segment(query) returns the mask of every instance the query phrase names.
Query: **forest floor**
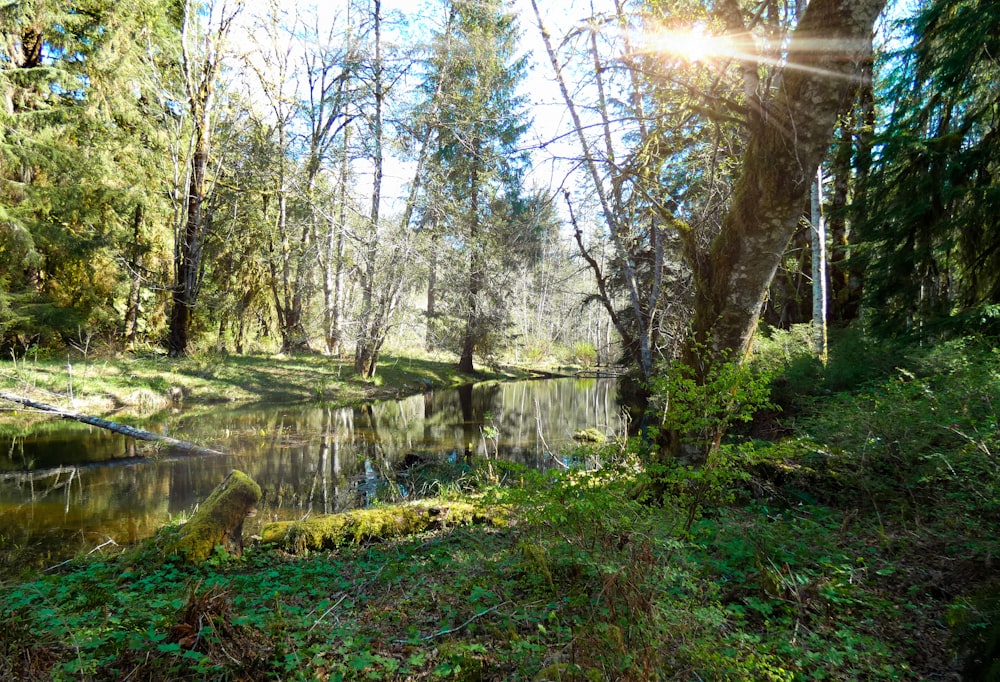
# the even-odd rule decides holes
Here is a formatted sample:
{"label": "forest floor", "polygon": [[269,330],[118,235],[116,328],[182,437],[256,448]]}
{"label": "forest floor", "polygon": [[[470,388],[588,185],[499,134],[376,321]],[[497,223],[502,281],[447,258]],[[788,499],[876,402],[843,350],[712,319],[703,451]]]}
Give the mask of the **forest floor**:
{"label": "forest floor", "polygon": [[[613,442],[595,450],[605,464],[597,470],[533,472],[495,461],[459,471],[438,489],[447,497],[504,507],[508,524],[443,527],[413,536],[364,539],[320,552],[250,542],[241,558],[220,552],[199,567],[162,554],[158,538],[103,556],[82,557],[41,574],[23,574],[0,583],[0,679],[482,680],[919,680],[996,679],[1000,665],[1000,586],[994,566],[1000,553],[1000,404],[1000,353],[993,345],[964,341],[911,351],[842,346],[823,369],[783,338],[763,342],[776,410],[761,415],[744,433],[735,433],[707,468],[647,467],[649,443]],[[638,495],[654,478],[664,495]]]}

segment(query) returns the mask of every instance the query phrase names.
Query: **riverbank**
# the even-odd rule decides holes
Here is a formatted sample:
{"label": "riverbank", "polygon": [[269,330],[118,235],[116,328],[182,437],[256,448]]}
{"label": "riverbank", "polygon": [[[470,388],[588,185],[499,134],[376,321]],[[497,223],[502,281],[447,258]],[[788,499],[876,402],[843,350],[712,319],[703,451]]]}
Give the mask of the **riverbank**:
{"label": "riverbank", "polygon": [[93,555],[0,584],[0,679],[487,680],[994,680],[1000,654],[1000,587],[994,565],[1000,553],[1000,428],[1000,354],[990,345],[955,343],[911,355],[879,348],[880,357],[835,351],[826,369],[797,353],[774,381],[772,396],[785,410],[768,418],[773,440],[733,437],[712,467],[696,471],[677,465],[655,472],[666,496],[639,500],[650,454],[641,443],[610,443],[590,450],[604,465],[593,472],[551,470],[541,473],[498,463],[473,471],[445,490],[454,498],[471,498],[508,509],[508,525],[444,527],[407,537],[295,554],[252,541],[241,559],[218,553],[198,567],[164,556],[155,541]]}
{"label": "riverbank", "polygon": [[[317,354],[169,357],[156,355],[119,354],[114,356],[81,358],[71,356],[38,360],[30,358],[0,362],[0,386],[29,398],[85,414],[140,423],[166,410],[217,405],[221,403],[289,403],[316,402],[339,407],[406,396],[433,388],[449,388],[475,381],[516,379],[531,376],[530,369],[484,369],[472,377],[458,372],[456,360],[443,356],[384,355],[375,378],[367,381],[356,376],[350,358],[333,358]],[[0,405],[0,423],[24,424],[26,411],[13,405]]]}
{"label": "riverbank", "polygon": [[681,497],[658,505],[632,498],[635,470],[627,452],[605,450],[608,467],[593,474],[504,470],[501,477],[518,485],[494,488],[482,476],[465,491],[510,509],[507,527],[448,527],[401,538],[296,555],[252,542],[241,559],[218,553],[199,567],[163,555],[155,541],[124,552],[84,557],[29,580],[0,587],[0,675],[3,679],[484,680],[576,681],[623,680],[917,680],[957,678],[966,647],[946,623],[979,627],[977,594],[989,580],[989,558],[996,541],[975,543],[939,521],[916,527],[903,509],[865,506],[861,490],[842,505],[797,499],[830,491],[835,477],[802,472],[799,453],[787,450],[756,457],[757,475],[744,468],[703,502],[688,533],[684,530],[692,505]]}

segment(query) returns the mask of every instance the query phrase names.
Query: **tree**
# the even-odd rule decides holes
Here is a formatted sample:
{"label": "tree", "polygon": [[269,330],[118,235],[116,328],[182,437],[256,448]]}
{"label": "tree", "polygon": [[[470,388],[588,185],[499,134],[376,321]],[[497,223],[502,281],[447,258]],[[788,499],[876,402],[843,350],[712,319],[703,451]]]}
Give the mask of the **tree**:
{"label": "tree", "polygon": [[[314,231],[311,220],[292,221],[294,155],[292,144],[293,123],[298,111],[293,52],[295,48],[294,29],[281,24],[286,15],[273,2],[256,28],[254,36],[255,49],[247,55],[247,60],[262,93],[266,111],[260,113],[273,141],[273,155],[269,164],[261,170],[269,179],[268,196],[274,214],[264,218],[273,220],[274,228],[268,232],[269,247],[270,289],[277,318],[282,352],[308,349],[308,339],[304,317],[314,265],[313,241]],[[307,185],[306,194],[311,193]]]}
{"label": "tree", "polygon": [[184,0],[182,8],[182,79],[183,104],[191,126],[188,151],[184,159],[186,193],[182,203],[183,208],[175,235],[174,258],[174,277],[167,352],[173,357],[187,353],[192,315],[197,301],[202,275],[202,251],[208,226],[205,211],[210,185],[207,174],[210,157],[218,81],[227,52],[227,42],[230,29],[243,4],[237,0],[231,4],[226,0],[213,1],[206,7],[197,6],[190,0]]}
{"label": "tree", "polygon": [[9,3],[0,10],[3,50],[0,60],[0,241],[0,293],[0,344],[13,348],[54,338],[88,337],[94,332],[135,337],[138,324],[139,285],[150,253],[155,250],[155,226],[164,209],[153,179],[163,171],[155,121],[160,102],[147,77],[145,53],[153,46],[167,52],[172,35],[162,5],[138,0],[121,3],[93,2],[85,8],[54,2]]}
{"label": "tree", "polygon": [[684,360],[702,376],[711,363],[742,358],[749,350],[766,292],[786,246],[799,221],[819,164],[827,152],[838,116],[848,108],[861,68],[871,50],[872,25],[885,4],[880,0],[812,0],[794,31],[788,47],[788,62],[772,101],[762,105],[760,121],[753,125],[733,200],[709,251],[693,254],[696,289],[692,342],[687,345]]}
{"label": "tree", "polygon": [[[683,16],[693,21],[711,19],[706,10],[693,3],[650,3],[648,14],[627,14],[625,2],[617,1],[610,16],[593,15],[587,26],[562,40],[564,48],[577,45],[576,52],[558,52],[547,30],[537,3],[533,3],[536,19],[582,155],[578,163],[585,174],[587,190],[603,220],[610,253],[607,262],[601,262],[585,239],[578,217],[587,199],[573,199],[569,190],[564,193],[574,225],[578,250],[595,278],[598,300],[621,337],[627,358],[645,385],[654,376],[656,363],[673,356],[690,303],[689,275],[682,266],[682,233],[694,244],[710,235],[727,200],[731,158],[739,155],[740,141],[733,114],[694,102],[692,93],[702,94],[709,103],[731,103],[733,87],[729,79],[708,77],[704,71],[683,68],[682,60],[654,46],[665,22]],[[569,81],[573,69],[562,65],[572,60],[593,77],[587,89],[594,94],[591,102],[581,103]]]}
{"label": "tree", "polygon": [[[353,89],[360,60],[358,52],[360,40],[354,27],[353,6],[348,4],[343,35],[336,35],[337,23],[332,21],[327,32],[321,34],[318,15],[310,24],[303,23],[305,49],[302,66],[307,88],[301,114],[307,127],[305,167],[306,197],[322,284],[323,298],[323,331],[326,354],[340,354],[345,335],[344,324],[345,237],[349,202],[348,183],[351,176],[351,123],[356,115],[347,105],[358,95]],[[326,163],[336,163],[334,197],[323,207],[317,186],[320,173]]]}
{"label": "tree", "polygon": [[996,219],[1000,197],[996,179],[1000,163],[996,114],[1000,101],[995,84],[1000,77],[995,55],[1000,46],[1000,10],[993,3],[964,0],[941,0],[921,6],[910,22],[914,41],[884,59],[881,69],[885,76],[886,119],[875,142],[875,154],[860,160],[871,165],[871,175],[858,173],[859,192],[864,192],[864,214],[859,223],[866,266],[865,301],[872,322],[882,333],[926,335],[965,329],[979,331],[998,328],[1000,296],[1000,230]]}
{"label": "tree", "polygon": [[526,60],[516,55],[518,34],[515,16],[496,0],[479,1],[453,0],[450,5],[455,25],[437,38],[435,57],[423,89],[432,94],[432,108],[436,118],[434,148],[430,161],[437,194],[453,197],[452,211],[444,217],[443,229],[464,270],[456,280],[461,283],[451,304],[461,331],[457,340],[460,371],[474,373],[474,356],[487,337],[488,330],[497,328],[499,306],[489,304],[500,292],[489,284],[491,274],[497,272],[504,245],[503,235],[511,234],[520,200],[521,172],[526,159],[516,146],[526,127],[524,103],[515,90],[525,74]]}
{"label": "tree", "polygon": [[[358,244],[355,272],[361,292],[355,344],[355,370],[363,377],[370,378],[376,373],[381,351],[398,314],[400,301],[416,272],[408,266],[416,256],[416,237],[412,224],[417,200],[424,185],[430,139],[426,127],[419,119],[413,124],[406,121],[403,93],[399,89],[413,63],[406,48],[384,42],[381,2],[374,2],[370,34],[372,42],[371,59],[358,65],[367,95],[368,106],[363,117],[368,131],[364,137],[365,155],[372,168],[372,193],[364,229],[354,236]],[[406,149],[405,155],[416,159],[405,202],[400,213],[388,219],[383,214],[382,198],[386,152],[393,146]],[[340,176],[346,180],[346,172]]]}
{"label": "tree", "polygon": [[382,35],[382,23],[381,0],[373,0],[372,20],[373,24],[373,59],[371,65],[371,81],[372,111],[368,119],[373,164],[371,201],[368,219],[369,227],[362,242],[359,273],[361,282],[361,311],[356,338],[355,355],[355,371],[365,379],[374,375],[384,335],[384,311],[392,304],[384,299],[379,302],[376,297],[376,286],[378,259],[378,235],[381,213],[384,155],[384,119],[385,89]]}

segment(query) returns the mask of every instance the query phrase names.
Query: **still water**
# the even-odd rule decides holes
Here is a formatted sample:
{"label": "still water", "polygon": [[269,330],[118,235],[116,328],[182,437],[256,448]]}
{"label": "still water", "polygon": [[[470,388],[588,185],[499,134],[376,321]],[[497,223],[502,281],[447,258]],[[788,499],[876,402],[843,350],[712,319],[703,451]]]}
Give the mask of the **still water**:
{"label": "still water", "polygon": [[147,429],[227,452],[226,456],[191,456],[167,448],[152,456],[139,456],[131,438],[66,420],[42,424],[30,437],[0,441],[0,552],[29,547],[47,547],[52,559],[107,543],[126,543],[145,537],[173,516],[187,514],[235,467],[258,481],[265,493],[255,523],[340,511],[368,504],[375,498],[398,499],[433,492],[433,485],[407,475],[407,471],[451,464],[459,467],[470,457],[492,456],[542,469],[567,463],[576,430],[595,428],[607,434],[621,430],[621,415],[615,399],[615,381],[607,379],[560,379],[469,386],[356,408],[298,405],[225,410],[194,416],[180,413]]}

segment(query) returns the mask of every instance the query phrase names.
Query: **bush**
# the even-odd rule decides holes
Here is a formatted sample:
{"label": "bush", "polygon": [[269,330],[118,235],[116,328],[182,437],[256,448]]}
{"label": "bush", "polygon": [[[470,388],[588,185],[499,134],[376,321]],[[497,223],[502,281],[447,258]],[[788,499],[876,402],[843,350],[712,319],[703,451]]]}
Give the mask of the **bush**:
{"label": "bush", "polygon": [[1000,402],[1000,353],[971,341],[947,343],[908,359],[911,369],[899,368],[894,375],[854,393],[839,393],[815,405],[813,411],[800,419],[797,430],[821,444],[829,455],[827,466],[835,468],[849,489],[864,493],[868,502],[878,507],[903,505],[919,518],[924,507],[934,508],[942,496],[954,496],[955,502],[972,514],[984,513],[995,514],[1000,508],[1000,475],[993,460],[1000,445]]}
{"label": "bush", "polygon": [[593,367],[597,362],[597,352],[592,343],[584,341],[573,344],[570,355],[572,362],[585,368]]}

